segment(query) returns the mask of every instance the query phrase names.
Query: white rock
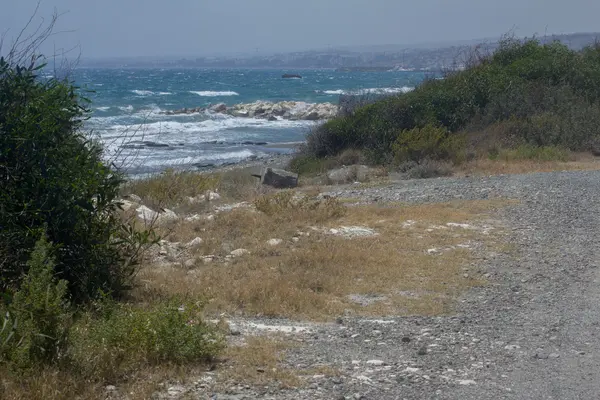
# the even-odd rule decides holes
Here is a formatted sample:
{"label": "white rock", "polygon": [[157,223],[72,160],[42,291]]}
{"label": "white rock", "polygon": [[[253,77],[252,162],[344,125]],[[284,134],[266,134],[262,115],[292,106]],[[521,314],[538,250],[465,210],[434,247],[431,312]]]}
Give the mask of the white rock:
{"label": "white rock", "polygon": [[214,256],[210,255],[211,256],[206,256],[202,257],[202,260],[204,264],[208,264],[213,262],[214,260]]}
{"label": "white rock", "polygon": [[142,198],[140,196],[133,194],[131,194],[127,196],[132,202],[140,203],[142,202]]}
{"label": "white rock", "polygon": [[143,220],[147,223],[162,223],[178,219],[177,214],[171,210],[165,209],[161,212],[157,212],[151,209],[144,205],[142,205],[136,209],[139,218]]}
{"label": "white rock", "polygon": [[194,214],[185,218],[186,221],[191,222],[197,221],[201,219],[200,215],[198,214]]}
{"label": "white rock", "polygon": [[132,208],[137,207],[140,205],[136,203],[128,200],[119,200],[120,204],[121,202],[121,207],[123,211],[128,211]]}
{"label": "white rock", "polygon": [[240,257],[251,253],[246,249],[240,248],[240,249],[233,250],[231,253],[230,251],[230,255],[234,257]]}
{"label": "white rock", "polygon": [[296,243],[300,241],[300,238],[296,237],[292,237],[292,238],[291,240]]}
{"label": "white rock", "polygon": [[274,238],[267,241],[267,244],[271,246],[276,246],[280,245],[283,241],[282,239],[278,239]]}
{"label": "white rock", "polygon": [[221,197],[218,193],[211,191],[209,191],[206,196],[206,199],[207,197],[209,201],[216,201],[221,199]]}
{"label": "white rock", "polygon": [[365,237],[376,236],[379,234],[375,230],[367,227],[357,226],[342,226],[336,229],[332,228],[327,233],[338,236],[343,236],[348,238],[359,237]]}
{"label": "white rock", "polygon": [[381,366],[385,365],[384,361],[374,359],[376,360],[369,360],[366,362],[368,365],[377,366]]}
{"label": "white rock", "polygon": [[137,214],[138,212],[138,217],[146,222],[152,222],[158,219],[159,215],[157,212],[144,205],[142,205],[136,209]]}
{"label": "white rock", "polygon": [[470,386],[471,385],[476,385],[476,381],[472,380],[459,380],[456,382],[460,385]]}
{"label": "white rock", "polygon": [[203,239],[199,237],[194,238],[194,239],[187,243],[187,247],[191,248],[199,246],[203,243]]}
{"label": "white rock", "polygon": [[189,259],[184,262],[184,266],[187,268],[193,268],[196,264],[196,260],[194,259]]}

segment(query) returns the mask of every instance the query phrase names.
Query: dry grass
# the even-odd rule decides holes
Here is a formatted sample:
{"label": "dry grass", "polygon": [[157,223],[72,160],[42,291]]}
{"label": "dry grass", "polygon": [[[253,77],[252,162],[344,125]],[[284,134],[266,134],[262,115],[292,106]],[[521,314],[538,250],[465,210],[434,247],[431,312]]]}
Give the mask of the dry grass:
{"label": "dry grass", "polygon": [[[250,209],[241,209],[219,214],[211,221],[202,220],[178,225],[166,238],[171,241],[186,241],[200,235],[205,241],[196,251],[196,256],[213,255],[221,258],[210,265],[197,261],[196,268],[188,269],[176,265],[148,266],[140,272],[140,285],[135,295],[143,301],[183,294],[192,297],[206,297],[208,301],[207,311],[227,313],[327,320],[344,313],[363,315],[386,314],[407,315],[414,314],[437,315],[451,310],[454,299],[469,287],[483,283],[475,271],[469,271],[470,278],[463,277],[473,251],[456,246],[476,243],[490,243],[497,237],[493,232],[486,235],[480,230],[445,226],[447,222],[470,223],[477,227],[485,222],[488,212],[506,203],[501,201],[457,202],[429,205],[407,206],[399,204],[346,207],[333,199],[323,202],[295,201],[291,193],[259,199],[256,204],[263,212]],[[341,226],[365,226],[373,229],[379,234],[371,237],[345,238],[327,234],[328,229]],[[252,253],[239,258],[224,260],[230,251],[243,247]],[[364,305],[352,300],[354,295],[380,300]],[[279,246],[269,246],[266,241],[273,238],[283,239]],[[409,219],[416,222],[410,227],[403,226]],[[442,249],[431,255],[427,250]],[[444,229],[431,229],[434,225]]]}
{"label": "dry grass", "polygon": [[569,161],[551,161],[529,160],[510,160],[502,159],[492,160],[486,157],[467,162],[455,168],[455,175],[459,176],[470,175],[488,175],[511,174],[519,174],[535,172],[567,171],[584,170],[596,170],[600,169],[600,159],[587,153],[578,153],[573,155],[573,159]]}
{"label": "dry grass", "polygon": [[289,388],[301,386],[302,382],[297,371],[293,370],[282,365],[286,350],[293,346],[289,341],[257,336],[247,338],[244,344],[229,347],[224,355],[227,361],[220,371],[220,380],[261,386],[275,384],[282,388]]}

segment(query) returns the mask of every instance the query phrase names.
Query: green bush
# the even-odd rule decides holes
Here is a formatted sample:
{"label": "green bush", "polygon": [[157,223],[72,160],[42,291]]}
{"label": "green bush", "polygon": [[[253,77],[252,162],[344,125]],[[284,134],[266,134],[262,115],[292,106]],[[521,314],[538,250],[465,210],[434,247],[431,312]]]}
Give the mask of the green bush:
{"label": "green bush", "polygon": [[[557,42],[543,45],[536,40],[523,41],[510,39],[501,42],[496,52],[473,63],[465,70],[448,73],[443,80],[426,80],[412,92],[387,98],[354,110],[349,114],[329,121],[309,133],[304,154],[319,158],[335,156],[347,148],[363,150],[371,163],[388,163],[395,153],[406,153],[408,144],[405,140],[412,142],[414,138],[403,138],[412,130],[435,126],[446,130],[449,136],[465,133],[472,139],[504,121],[518,121],[514,130],[506,133],[512,136],[510,142],[522,142],[537,146],[561,146],[573,151],[587,151],[600,135],[599,125],[600,117],[600,45],[591,46],[579,52],[571,50],[566,46]],[[401,158],[417,156],[431,157],[446,156],[446,151],[435,151],[436,155],[422,149],[409,155],[401,154]],[[487,141],[478,139],[475,143],[484,143]]]}
{"label": "green bush", "polygon": [[74,302],[83,302],[95,297],[101,292],[118,294],[127,288],[132,275],[140,247],[139,238],[123,227],[115,212],[118,206],[115,202],[123,177],[113,166],[103,161],[103,150],[100,144],[82,133],[82,124],[87,116],[84,99],[78,95],[78,89],[67,81],[53,79],[43,80],[37,76],[40,67],[20,67],[0,58],[0,180],[2,187],[0,193],[0,292],[10,293],[16,291],[29,269],[28,260],[37,240],[44,231],[53,246],[48,253],[56,260],[55,274],[67,282],[69,299]]}
{"label": "green bush", "polygon": [[4,319],[0,333],[0,362],[22,369],[30,368],[54,362],[65,347],[70,318],[65,298],[67,291],[67,282],[63,280],[55,280],[54,275],[55,260],[50,256],[51,247],[44,236],[37,241],[28,264],[28,274],[24,277],[20,289],[15,292],[9,305],[0,308],[3,312]]}
{"label": "green bush", "polygon": [[395,158],[398,163],[409,161],[419,162],[420,160],[433,159],[454,159],[456,160],[464,158],[460,153],[465,151],[461,141],[462,137],[455,135],[449,135],[449,132],[444,128],[439,128],[432,125],[427,125],[423,128],[415,128],[411,130],[404,131],[399,134],[392,148]]}
{"label": "green bush", "polygon": [[181,364],[211,360],[224,345],[223,339],[216,329],[205,324],[201,318],[202,306],[189,303],[183,304],[174,301],[157,305],[147,309],[134,306],[109,303],[104,303],[99,314],[88,313],[75,324],[69,333],[69,349],[67,355],[74,368],[88,378],[110,380],[131,372],[143,365],[157,365],[165,363]]}

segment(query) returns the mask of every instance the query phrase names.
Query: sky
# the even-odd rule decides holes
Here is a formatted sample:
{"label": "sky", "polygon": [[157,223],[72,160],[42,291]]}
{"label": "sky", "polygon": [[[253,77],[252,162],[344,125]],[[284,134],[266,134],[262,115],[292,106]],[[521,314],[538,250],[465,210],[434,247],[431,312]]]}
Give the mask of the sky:
{"label": "sky", "polygon": [[[97,58],[137,56],[157,57],[176,56],[196,56],[216,54],[285,52],[353,45],[414,44],[498,37],[512,29],[518,36],[552,33],[600,32],[600,0],[594,0],[291,0],[42,0],[33,25],[39,24],[42,17],[48,19],[55,9],[61,16],[55,29],[62,32],[51,37],[43,51],[76,47],[83,57]],[[14,39],[35,10],[38,0],[0,0],[0,30],[6,43]]]}

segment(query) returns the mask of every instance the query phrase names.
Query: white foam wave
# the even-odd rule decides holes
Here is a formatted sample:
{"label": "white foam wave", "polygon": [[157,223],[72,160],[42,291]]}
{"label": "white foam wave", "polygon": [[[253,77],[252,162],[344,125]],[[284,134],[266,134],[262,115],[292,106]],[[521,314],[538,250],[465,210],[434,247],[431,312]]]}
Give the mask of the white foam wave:
{"label": "white foam wave", "polygon": [[109,110],[110,110],[111,107],[107,106],[102,106],[100,107],[99,107],[94,108],[98,111],[105,112]]}
{"label": "white foam wave", "polygon": [[346,91],[339,89],[341,90],[328,90],[322,91],[323,94],[332,95],[341,95],[346,93]]}
{"label": "white foam wave", "polygon": [[319,93],[330,95],[345,95],[343,94],[351,95],[374,94],[386,94],[407,93],[415,89],[412,87],[403,86],[405,87],[393,88],[372,88],[353,90],[344,90],[342,89],[332,90],[316,91]]}
{"label": "white foam wave", "polygon": [[159,158],[146,160],[144,164],[147,166],[158,166],[166,164],[173,165],[188,165],[205,162],[206,161],[213,161],[217,160],[222,162],[229,161],[240,161],[255,155],[253,152],[247,149],[243,149],[243,150],[219,153],[220,152],[212,152],[198,156],[192,156],[169,159],[161,159]]}
{"label": "white foam wave", "polygon": [[232,91],[190,91],[190,93],[195,94],[199,96],[206,97],[211,97],[230,96],[239,96],[239,93]]}
{"label": "white foam wave", "polygon": [[128,106],[119,106],[118,108],[122,111],[128,112],[132,112],[134,109],[135,108],[131,105],[126,105]]}
{"label": "white foam wave", "polygon": [[168,95],[172,95],[172,93],[170,92],[158,92],[158,95],[163,96]]}
{"label": "white foam wave", "polygon": [[154,92],[147,90],[131,90],[131,92],[139,96],[150,96],[154,94]]}
{"label": "white foam wave", "polygon": [[[292,121],[286,120],[274,121],[270,121],[262,119],[226,117],[227,118],[212,119],[201,121],[186,122],[172,121],[160,121],[135,125],[125,125],[119,124],[108,127],[102,135],[107,138],[117,137],[123,132],[139,131],[139,134],[148,137],[167,134],[172,138],[202,133],[215,133],[238,128],[250,128],[275,129],[300,127],[308,127],[317,123],[313,121]],[[198,138],[200,143],[202,138]]]}

